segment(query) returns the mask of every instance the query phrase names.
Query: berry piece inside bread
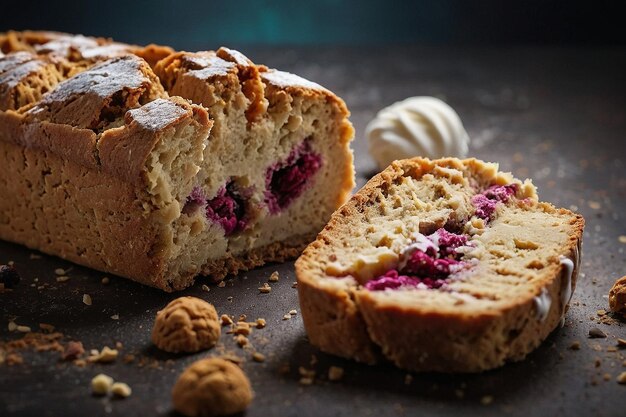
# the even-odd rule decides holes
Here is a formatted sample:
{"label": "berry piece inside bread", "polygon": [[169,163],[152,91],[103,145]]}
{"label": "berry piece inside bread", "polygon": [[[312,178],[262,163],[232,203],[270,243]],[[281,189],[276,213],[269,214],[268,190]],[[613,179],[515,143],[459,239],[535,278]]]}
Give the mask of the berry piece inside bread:
{"label": "berry piece inside bread", "polygon": [[335,213],[323,231],[296,262],[299,295],[304,323],[311,343],[327,352],[369,363],[388,358],[401,368],[417,371],[473,372],[499,367],[508,361],[521,360],[555,329],[564,316],[575,286],[580,264],[580,248],[584,223],[582,216],[538,201],[536,190],[529,180],[523,182],[497,169],[497,165],[475,160],[442,159],[434,161],[417,158],[396,162],[372,179],[347,203]]}

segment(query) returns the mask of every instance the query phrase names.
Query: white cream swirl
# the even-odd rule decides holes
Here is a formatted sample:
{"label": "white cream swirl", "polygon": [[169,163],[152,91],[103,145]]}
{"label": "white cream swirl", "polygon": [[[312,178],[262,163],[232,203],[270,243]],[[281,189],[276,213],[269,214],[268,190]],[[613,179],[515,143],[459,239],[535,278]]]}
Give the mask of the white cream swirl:
{"label": "white cream swirl", "polygon": [[451,107],[441,100],[434,97],[420,96],[409,98],[382,109],[372,121],[366,126],[366,134],[369,144],[369,151],[381,170],[395,160],[419,156],[433,159],[443,157],[467,157],[469,138],[458,115]]}

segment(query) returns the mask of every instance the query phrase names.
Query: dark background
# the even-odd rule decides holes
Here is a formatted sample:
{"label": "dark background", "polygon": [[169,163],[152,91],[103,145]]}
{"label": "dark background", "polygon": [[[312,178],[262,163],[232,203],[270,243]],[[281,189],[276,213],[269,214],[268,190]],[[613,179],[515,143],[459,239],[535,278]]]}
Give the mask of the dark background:
{"label": "dark background", "polygon": [[0,31],[11,29],[44,29],[111,37],[121,41],[140,44],[154,42],[187,49],[212,48],[219,44],[239,45],[248,44],[338,44],[363,45],[392,43],[449,44],[560,44],[625,45],[626,39],[622,13],[618,13],[618,1],[561,1],[539,0],[517,1],[489,0],[478,1],[458,0],[318,0],[312,1],[274,0],[204,1],[200,0],[182,1],[155,0],[151,1],[131,1],[115,0],[86,2],[78,0],[46,1],[3,1],[0,8]]}

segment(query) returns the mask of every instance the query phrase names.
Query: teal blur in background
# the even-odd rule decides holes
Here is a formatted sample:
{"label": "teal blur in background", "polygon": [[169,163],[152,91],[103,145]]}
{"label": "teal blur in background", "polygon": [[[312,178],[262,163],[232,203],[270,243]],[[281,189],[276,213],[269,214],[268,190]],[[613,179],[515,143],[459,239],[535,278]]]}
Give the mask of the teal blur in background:
{"label": "teal blur in background", "polygon": [[178,48],[198,49],[219,44],[292,44],[344,44],[353,45],[418,43],[429,44],[626,44],[626,32],[616,9],[620,1],[567,1],[535,0],[517,1],[495,0],[331,0],[299,1],[277,0],[204,1],[198,0],[176,1],[165,0],[139,1],[118,0],[96,1],[61,0],[55,1],[12,1],[0,0],[0,31],[11,29],[45,29],[112,37],[121,41],[143,44],[153,42],[171,45]]}

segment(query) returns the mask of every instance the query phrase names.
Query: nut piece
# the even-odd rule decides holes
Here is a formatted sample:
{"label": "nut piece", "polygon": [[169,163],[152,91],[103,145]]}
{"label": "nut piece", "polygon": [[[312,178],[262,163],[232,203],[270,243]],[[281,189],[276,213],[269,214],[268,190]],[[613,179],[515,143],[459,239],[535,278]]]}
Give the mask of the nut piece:
{"label": "nut piece", "polygon": [[129,397],[132,393],[132,388],[131,390],[130,386],[125,383],[121,382],[115,382],[111,387],[112,394],[120,398],[125,398]]}
{"label": "nut piece", "polygon": [[159,348],[165,351],[174,353],[185,352],[196,352],[213,347],[220,337],[221,331],[216,310],[212,305],[203,300],[193,297],[181,297],[172,301],[162,310],[158,312],[156,318],[152,333],[152,341]]}
{"label": "nut piece", "polygon": [[609,306],[611,311],[618,313],[626,314],[626,276],[623,276],[614,283],[609,293]]}
{"label": "nut piece", "polygon": [[189,366],[179,377],[172,391],[172,397],[175,410],[189,417],[228,415],[244,411],[251,402],[253,395],[248,378],[238,366],[222,358],[206,358],[198,361]]}
{"label": "nut piece", "polygon": [[110,376],[103,374],[99,374],[92,379],[91,384],[92,392],[96,395],[105,395],[111,390],[114,380]]}

